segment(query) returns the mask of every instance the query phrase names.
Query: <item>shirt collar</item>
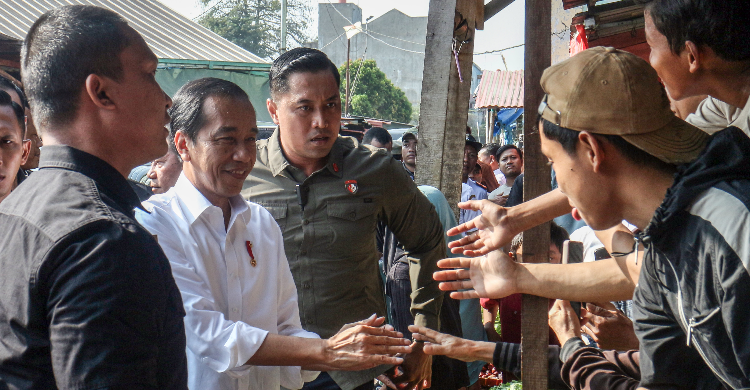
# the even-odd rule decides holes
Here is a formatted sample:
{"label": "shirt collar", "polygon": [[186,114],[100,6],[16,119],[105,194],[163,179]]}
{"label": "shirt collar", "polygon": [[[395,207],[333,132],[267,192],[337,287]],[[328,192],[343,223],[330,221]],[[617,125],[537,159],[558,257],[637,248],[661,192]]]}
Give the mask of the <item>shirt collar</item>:
{"label": "shirt collar", "polygon": [[[188,222],[191,225],[207,210],[212,207],[216,207],[188,180],[183,171],[180,175],[174,187],[169,191],[174,191],[175,195],[185,207],[185,211]],[[250,211],[246,201],[239,194],[229,198],[232,211],[229,227],[233,223],[237,215]]]}
{"label": "shirt collar", "polygon": [[[285,169],[290,165],[283,152],[280,141],[280,131],[278,125],[268,141],[269,168],[274,176],[278,176]],[[325,167],[330,173],[339,178],[343,176],[343,160],[344,150],[341,144],[342,140],[341,137],[338,137],[331,150]]]}
{"label": "shirt collar", "polygon": [[44,147],[41,153],[39,165],[39,170],[53,168],[64,169],[78,172],[94,180],[99,190],[105,193],[121,206],[128,215],[133,216],[135,207],[143,209],[140,200],[128,183],[126,178],[118,171],[108,163],[101,159],[88,153],[66,145],[50,145]]}

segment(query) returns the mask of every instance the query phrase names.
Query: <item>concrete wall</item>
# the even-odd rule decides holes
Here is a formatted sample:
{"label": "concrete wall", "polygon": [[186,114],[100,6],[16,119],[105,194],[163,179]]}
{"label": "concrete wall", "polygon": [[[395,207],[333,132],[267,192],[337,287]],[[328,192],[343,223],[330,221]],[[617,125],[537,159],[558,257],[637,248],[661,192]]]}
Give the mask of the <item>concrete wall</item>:
{"label": "concrete wall", "polygon": [[551,0],[551,29],[552,33],[551,40],[552,51],[551,56],[553,65],[570,57],[569,51],[571,34],[570,29],[572,18],[578,13],[582,11],[582,7],[575,7],[568,10],[564,10],[562,0]]}
{"label": "concrete wall", "polygon": [[[427,21],[427,17],[411,17],[395,9],[362,25],[367,34],[361,33],[352,38],[350,58],[354,60],[362,58],[375,60],[378,66],[395,85],[400,88],[415,108],[420,103],[423,71]],[[361,10],[357,5],[349,3],[341,4],[319,3],[318,34],[319,49],[325,52],[338,67],[346,62],[346,36],[337,37],[344,32],[343,27],[350,24],[336,10],[345,15],[352,23],[363,22]]]}

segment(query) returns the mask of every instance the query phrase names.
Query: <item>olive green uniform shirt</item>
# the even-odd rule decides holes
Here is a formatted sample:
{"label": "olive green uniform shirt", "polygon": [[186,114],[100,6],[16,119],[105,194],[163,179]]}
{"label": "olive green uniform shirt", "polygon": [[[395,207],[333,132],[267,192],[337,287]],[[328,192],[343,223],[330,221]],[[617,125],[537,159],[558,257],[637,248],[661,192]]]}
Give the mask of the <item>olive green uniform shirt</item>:
{"label": "olive green uniform shirt", "polygon": [[[442,293],[431,276],[437,269],[437,261],[445,256],[444,234],[435,209],[426,197],[420,192],[399,163],[384,150],[360,145],[352,137],[338,137],[331,151],[326,166],[308,177],[299,169],[290,165],[282,153],[277,129],[269,139],[258,142],[256,163],[243,188],[242,196],[267,208],[279,224],[283,234],[285,251],[297,288],[302,327],[327,338],[337,333],[344,324],[364,319],[375,313],[385,315],[384,295],[378,268],[379,255],[376,246],[376,223],[381,219],[392,229],[409,254],[412,285],[412,312],[415,316],[415,324],[437,329]],[[297,195],[298,183],[305,202],[303,210]]]}

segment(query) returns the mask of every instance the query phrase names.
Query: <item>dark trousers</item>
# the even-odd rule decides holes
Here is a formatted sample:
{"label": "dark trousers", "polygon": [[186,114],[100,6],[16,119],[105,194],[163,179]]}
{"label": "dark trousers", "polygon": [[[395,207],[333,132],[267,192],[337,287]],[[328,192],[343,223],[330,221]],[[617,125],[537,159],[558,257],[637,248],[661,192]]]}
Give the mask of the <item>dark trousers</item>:
{"label": "dark trousers", "polygon": [[[306,383],[302,389],[303,390],[342,390],[326,372],[322,372],[314,381]],[[374,380],[372,380],[356,388],[355,390],[374,390]]]}

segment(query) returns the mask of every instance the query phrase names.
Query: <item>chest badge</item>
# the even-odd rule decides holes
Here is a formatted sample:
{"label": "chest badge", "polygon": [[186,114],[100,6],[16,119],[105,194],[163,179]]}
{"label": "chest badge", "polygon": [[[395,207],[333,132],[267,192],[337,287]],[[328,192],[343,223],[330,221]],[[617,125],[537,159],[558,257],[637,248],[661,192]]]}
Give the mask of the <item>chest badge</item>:
{"label": "chest badge", "polygon": [[356,194],[358,190],[358,185],[356,180],[348,180],[345,182],[345,186],[348,191],[353,194]]}
{"label": "chest badge", "polygon": [[254,255],[252,249],[253,244],[249,241],[246,241],[246,248],[251,259],[251,265],[254,267],[258,266]]}

